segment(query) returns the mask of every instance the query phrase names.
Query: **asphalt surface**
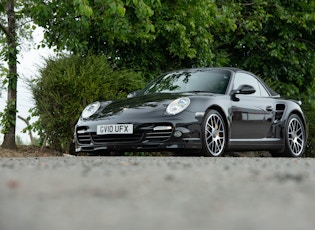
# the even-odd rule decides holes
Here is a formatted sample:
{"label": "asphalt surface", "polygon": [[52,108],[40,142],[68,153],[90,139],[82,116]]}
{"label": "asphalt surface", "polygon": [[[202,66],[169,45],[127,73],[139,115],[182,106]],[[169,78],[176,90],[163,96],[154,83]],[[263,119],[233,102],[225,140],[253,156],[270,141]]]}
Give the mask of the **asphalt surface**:
{"label": "asphalt surface", "polygon": [[0,230],[7,230],[79,230],[83,229],[128,230],[154,230],[169,229],[192,230],[205,229],[209,230],[226,229],[240,230],[271,229],[302,230],[315,229],[315,159],[255,158],[239,158],[169,157],[61,157],[57,158],[0,158]]}

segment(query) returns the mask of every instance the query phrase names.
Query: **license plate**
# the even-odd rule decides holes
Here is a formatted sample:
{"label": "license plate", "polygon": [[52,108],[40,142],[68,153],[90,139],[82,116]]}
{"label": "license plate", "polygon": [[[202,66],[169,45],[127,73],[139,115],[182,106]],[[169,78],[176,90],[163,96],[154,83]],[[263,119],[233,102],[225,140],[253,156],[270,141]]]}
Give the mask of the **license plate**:
{"label": "license plate", "polygon": [[97,128],[97,135],[114,134],[133,134],[133,124],[110,124],[108,125],[98,125]]}

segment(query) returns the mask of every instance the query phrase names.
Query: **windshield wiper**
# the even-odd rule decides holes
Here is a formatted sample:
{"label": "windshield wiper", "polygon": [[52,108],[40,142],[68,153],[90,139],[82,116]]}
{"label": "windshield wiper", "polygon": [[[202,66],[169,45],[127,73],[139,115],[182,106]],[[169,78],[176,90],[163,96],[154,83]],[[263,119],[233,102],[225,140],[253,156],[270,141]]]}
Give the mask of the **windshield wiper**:
{"label": "windshield wiper", "polygon": [[205,91],[204,89],[204,91],[200,90],[193,90],[191,91],[185,91],[188,93],[209,93],[213,94],[213,93],[209,91]]}

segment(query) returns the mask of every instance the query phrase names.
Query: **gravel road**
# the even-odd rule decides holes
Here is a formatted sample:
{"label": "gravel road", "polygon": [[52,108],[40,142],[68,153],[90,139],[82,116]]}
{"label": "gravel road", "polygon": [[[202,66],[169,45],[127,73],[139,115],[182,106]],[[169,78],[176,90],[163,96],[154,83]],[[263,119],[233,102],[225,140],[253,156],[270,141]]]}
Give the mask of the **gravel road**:
{"label": "gravel road", "polygon": [[246,157],[239,158],[169,157],[56,157],[52,158],[0,158],[0,230],[83,230],[87,229],[126,230],[159,230],[163,229],[174,230],[197,230],[201,229],[214,230],[223,229],[244,230],[267,229],[306,230],[315,228],[315,159],[254,158]]}

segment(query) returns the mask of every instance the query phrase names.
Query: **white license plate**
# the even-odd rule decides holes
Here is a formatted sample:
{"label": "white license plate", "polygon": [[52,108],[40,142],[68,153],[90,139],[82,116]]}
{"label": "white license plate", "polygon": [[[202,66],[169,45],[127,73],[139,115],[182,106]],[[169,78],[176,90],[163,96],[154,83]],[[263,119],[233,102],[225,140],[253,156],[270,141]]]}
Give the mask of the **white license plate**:
{"label": "white license plate", "polygon": [[97,128],[97,135],[114,134],[133,134],[133,124],[111,124],[109,125],[98,125]]}

